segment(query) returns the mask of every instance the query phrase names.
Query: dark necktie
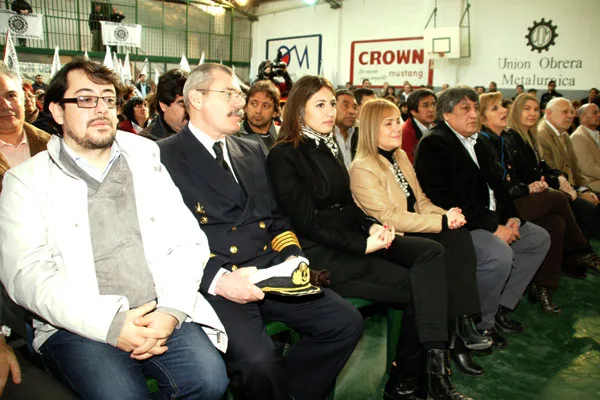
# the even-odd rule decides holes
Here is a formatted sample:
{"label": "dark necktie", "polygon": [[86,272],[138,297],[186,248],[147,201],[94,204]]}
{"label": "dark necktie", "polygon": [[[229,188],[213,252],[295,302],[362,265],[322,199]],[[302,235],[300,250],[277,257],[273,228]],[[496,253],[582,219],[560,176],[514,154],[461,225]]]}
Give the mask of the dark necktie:
{"label": "dark necktie", "polygon": [[229,167],[229,166],[225,160],[223,154],[223,148],[222,150],[223,143],[219,141],[218,141],[213,144],[213,149],[215,153],[217,163],[223,168],[230,174],[233,176],[233,175]]}

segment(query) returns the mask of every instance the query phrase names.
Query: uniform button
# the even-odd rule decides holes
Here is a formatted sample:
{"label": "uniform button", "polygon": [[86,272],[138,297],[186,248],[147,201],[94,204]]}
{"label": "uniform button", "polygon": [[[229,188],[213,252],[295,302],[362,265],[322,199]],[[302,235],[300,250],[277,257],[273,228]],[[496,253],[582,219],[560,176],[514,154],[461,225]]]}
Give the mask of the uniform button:
{"label": "uniform button", "polygon": [[155,220],[154,216],[153,218],[152,216],[150,219],[151,222],[154,222]]}
{"label": "uniform button", "polygon": [[235,227],[234,225],[231,229],[232,231],[236,231],[237,229],[236,225]]}
{"label": "uniform button", "polygon": [[266,226],[265,222],[261,221],[259,222],[259,226],[261,229],[265,229],[266,227]]}
{"label": "uniform button", "polygon": [[204,216],[200,218],[200,223],[204,225],[205,224],[207,224],[208,220],[206,216]]}
{"label": "uniform button", "polygon": [[268,247],[266,244],[263,248],[263,251],[267,251]]}
{"label": "uniform button", "polygon": [[235,246],[231,246],[230,248],[230,252],[233,254],[236,254],[238,250],[239,249]]}
{"label": "uniform button", "polygon": [[232,265],[231,269],[232,271],[236,271],[238,269],[237,265]]}

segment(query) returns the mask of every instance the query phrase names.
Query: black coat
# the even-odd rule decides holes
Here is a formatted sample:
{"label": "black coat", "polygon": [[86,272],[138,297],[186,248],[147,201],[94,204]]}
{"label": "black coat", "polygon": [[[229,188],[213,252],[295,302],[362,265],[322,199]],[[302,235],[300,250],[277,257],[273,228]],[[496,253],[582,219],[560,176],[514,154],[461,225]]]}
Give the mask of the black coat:
{"label": "black coat", "polygon": [[[375,220],[369,217],[355,204],[351,194],[349,175],[344,165],[336,159],[323,142],[318,148],[313,140],[307,139],[296,148],[290,143],[280,144],[273,147],[268,155],[268,169],[276,196],[285,214],[290,218],[294,230],[298,233],[300,242],[304,251],[317,269],[328,269],[332,271],[332,284],[343,282],[365,273],[369,267],[361,258],[365,253],[368,230]],[[353,257],[343,257],[349,252]]]}
{"label": "black coat", "polygon": [[[475,147],[479,168],[475,163],[456,135],[444,122],[440,122],[432,129],[430,134],[421,140],[417,148],[415,163],[415,168],[418,179],[424,191],[434,204],[446,209],[460,207],[467,220],[466,226],[469,230],[484,229],[492,232],[496,231],[499,224],[505,224],[510,217],[518,217],[516,209],[501,179],[494,171],[493,156],[482,140],[478,139]],[[496,200],[496,211],[489,210],[490,202],[488,187],[493,190]]]}
{"label": "black coat", "polygon": [[562,175],[566,176],[566,174],[559,170],[551,168],[542,158],[538,159],[534,151],[515,130],[509,129],[506,134],[507,140],[505,140],[506,149],[510,157],[513,169],[513,175],[515,179],[527,185],[533,182],[540,180],[543,176],[546,182],[551,188],[558,189],[559,185],[558,177]]}
{"label": "black coat", "polygon": [[303,255],[295,236],[290,230],[289,222],[280,213],[267,176],[265,158],[259,146],[254,142],[231,136],[226,139],[230,159],[239,184],[217,162],[186,126],[179,133],[157,142],[161,150],[161,159],[181,193],[185,203],[195,216],[208,238],[211,254],[205,270],[201,285],[202,292],[206,293],[217,272],[222,268],[232,271],[239,267],[249,266],[264,267],[283,261],[290,255]]}

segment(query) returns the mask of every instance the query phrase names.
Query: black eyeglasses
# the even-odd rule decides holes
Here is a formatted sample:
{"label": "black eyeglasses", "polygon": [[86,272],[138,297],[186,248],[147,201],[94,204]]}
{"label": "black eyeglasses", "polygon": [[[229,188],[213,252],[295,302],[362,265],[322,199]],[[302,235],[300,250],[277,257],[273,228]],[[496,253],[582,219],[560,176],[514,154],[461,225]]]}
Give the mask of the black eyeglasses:
{"label": "black eyeglasses", "polygon": [[61,103],[75,103],[78,108],[92,109],[97,107],[100,98],[102,99],[107,108],[112,109],[121,106],[121,99],[116,96],[79,96],[74,98],[66,98],[62,99]]}

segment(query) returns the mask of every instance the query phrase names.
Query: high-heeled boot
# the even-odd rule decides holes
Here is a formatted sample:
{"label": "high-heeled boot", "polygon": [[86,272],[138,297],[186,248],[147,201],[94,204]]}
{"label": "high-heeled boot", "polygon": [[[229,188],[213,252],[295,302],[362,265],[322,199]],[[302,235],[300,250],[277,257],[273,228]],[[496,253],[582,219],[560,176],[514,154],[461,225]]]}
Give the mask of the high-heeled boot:
{"label": "high-heeled boot", "polygon": [[464,315],[456,318],[454,325],[455,333],[463,342],[466,348],[472,350],[484,350],[492,346],[493,341],[490,337],[482,335],[476,329],[472,320],[469,316]]}
{"label": "high-heeled boot", "polygon": [[451,380],[451,371],[449,353],[447,350],[437,349],[432,349],[427,352],[427,364],[428,386],[428,395],[431,400],[472,400],[471,398],[461,394],[461,393],[456,390]]}
{"label": "high-heeled boot", "polygon": [[559,315],[562,311],[560,307],[553,303],[551,290],[544,286],[540,286],[532,284],[529,290],[528,297],[530,302],[534,304],[538,302],[540,303],[543,312],[552,315]]}

